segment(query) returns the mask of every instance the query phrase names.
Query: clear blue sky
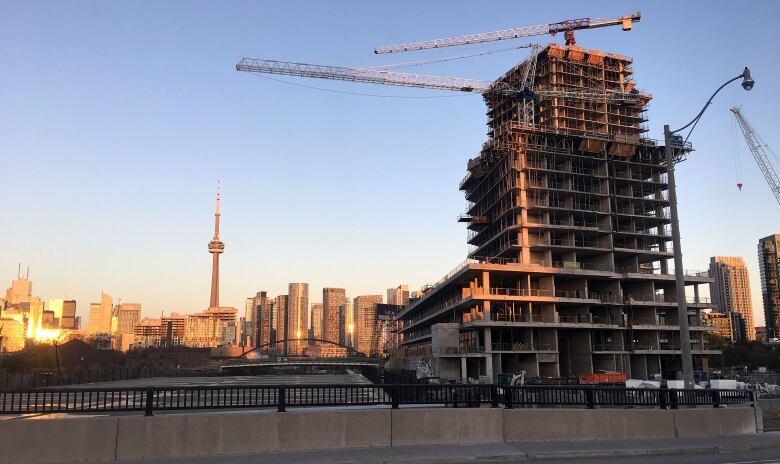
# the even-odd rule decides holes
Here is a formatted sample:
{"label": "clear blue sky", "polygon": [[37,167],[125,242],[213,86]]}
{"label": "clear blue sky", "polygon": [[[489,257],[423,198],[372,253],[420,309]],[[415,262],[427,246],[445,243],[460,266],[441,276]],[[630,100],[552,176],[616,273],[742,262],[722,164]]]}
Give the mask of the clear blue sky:
{"label": "clear blue sky", "polygon": [[[204,310],[208,301],[214,187],[218,176],[223,184],[222,304],[243,308],[244,298],[261,289],[285,294],[287,281],[310,282],[312,302],[319,301],[321,286],[347,287],[350,296],[380,292],[403,281],[416,288],[443,275],[466,256],[465,229],[454,220],[466,205],[457,185],[485,137],[484,105],[479,96],[428,98],[381,98],[330,93],[285,84],[234,71],[242,56],[331,64],[370,66],[442,55],[439,51],[397,56],[374,56],[376,45],[544,23],[579,17],[613,17],[641,10],[644,17],[631,33],[612,28],[577,33],[580,45],[632,56],[639,86],[655,94],[649,112],[652,136],[659,139],[664,121],[677,127],[691,119],[716,87],[749,65],[758,84],[749,94],[735,84],[721,93],[692,138],[697,151],[678,170],[685,268],[705,269],[710,255],[742,255],[750,264],[756,320],[763,321],[756,257],[757,238],[780,231],[780,210],[738,133],[744,191],[737,192],[731,105],[738,103],[769,144],[780,150],[776,113],[780,92],[776,26],[780,2],[758,2],[533,2],[495,1],[484,7],[474,2],[152,2],[46,2],[0,0],[0,212],[0,284],[7,287],[19,261],[30,266],[36,295],[77,298],[81,315],[103,290],[126,301],[142,301],[145,313]],[[426,72],[492,80],[525,57],[522,51],[420,68]],[[409,97],[447,96],[451,94],[422,90],[297,80],[301,83],[330,89]],[[466,53],[455,48],[442,54]]]}

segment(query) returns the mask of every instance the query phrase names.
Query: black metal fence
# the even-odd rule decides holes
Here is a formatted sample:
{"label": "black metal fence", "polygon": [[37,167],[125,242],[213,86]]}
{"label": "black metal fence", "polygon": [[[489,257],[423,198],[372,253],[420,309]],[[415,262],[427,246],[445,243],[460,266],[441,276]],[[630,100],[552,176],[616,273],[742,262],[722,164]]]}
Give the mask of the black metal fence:
{"label": "black metal fence", "polygon": [[323,407],[350,406],[398,408],[403,405],[434,405],[454,407],[479,407],[484,406],[511,408],[532,407],[568,407],[603,408],[627,407],[673,409],[684,407],[739,405],[754,406],[753,392],[745,390],[700,390],[634,389],[615,387],[571,386],[513,386],[457,384],[436,385],[418,384],[391,384],[343,385],[234,385],[136,388],[64,388],[24,389],[0,391],[0,414],[144,411],[149,416],[155,411],[213,409],[258,408],[272,408],[281,412],[290,407]]}

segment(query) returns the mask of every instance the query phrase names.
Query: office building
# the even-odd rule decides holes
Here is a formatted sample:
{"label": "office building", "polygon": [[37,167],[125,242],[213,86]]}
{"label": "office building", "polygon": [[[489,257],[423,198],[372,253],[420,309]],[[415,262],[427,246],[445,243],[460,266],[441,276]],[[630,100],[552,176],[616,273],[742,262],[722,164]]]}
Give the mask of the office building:
{"label": "office building", "polygon": [[710,293],[713,305],[717,308],[719,312],[728,314],[732,319],[736,319],[733,324],[733,341],[739,342],[747,340],[755,340],[755,334],[751,296],[749,276],[747,267],[742,257],[715,256],[710,258],[709,274],[714,280],[710,285]]}
{"label": "office building", "polygon": [[111,334],[112,330],[113,304],[112,297],[104,292],[101,292],[101,299],[100,303],[91,303],[89,309],[89,320],[87,329],[87,333],[90,335],[99,334],[97,333]]}
{"label": "office building", "polygon": [[76,309],[76,300],[62,300],[62,314],[60,318],[60,328],[68,330],[75,330],[79,328],[77,324]]}
{"label": "office building", "polygon": [[116,337],[116,348],[121,351],[127,351],[134,342],[133,337],[135,325],[139,323],[141,319],[141,303],[121,303],[116,306],[115,315],[117,324],[115,333]]}
{"label": "office building", "polygon": [[[528,376],[573,377],[602,371],[621,372],[632,378],[678,378],[682,369],[675,275],[670,269],[673,259],[669,195],[664,146],[645,138],[647,93],[636,91],[631,59],[621,55],[551,44],[507,72],[485,93],[489,136],[478,155],[467,162],[467,174],[459,184],[469,205],[459,220],[467,225],[468,259],[434,284],[422,287],[420,296],[399,313],[402,338],[393,366],[413,369],[418,360],[430,361],[436,375],[444,379],[496,381],[498,374],[525,371]],[[684,277],[690,292],[687,312],[695,370],[707,370],[708,355],[721,353],[710,345],[708,334],[715,329],[704,325],[700,313],[711,305],[699,296],[698,287],[711,281],[705,273]],[[499,90],[521,86],[531,78],[539,88],[554,92],[614,93],[621,101],[541,97],[527,100]],[[680,140],[672,148],[679,160],[692,148]]]}
{"label": "office building", "polygon": [[372,344],[373,339],[381,335],[375,332],[378,330],[377,317],[377,304],[381,304],[383,301],[382,295],[366,295],[355,297],[353,301],[356,314],[356,320],[354,337],[356,341],[354,347],[357,351],[366,355],[376,355],[376,343]]}
{"label": "office building", "polygon": [[776,339],[780,338],[780,234],[773,234],[759,240],[758,249],[758,256],[762,290],[762,297],[765,317],[767,340],[771,342]]}
{"label": "office building", "polygon": [[7,307],[12,308],[24,303],[30,303],[32,299],[32,283],[29,279],[29,269],[27,270],[27,274],[23,279],[21,276],[21,263],[18,270],[17,278],[12,281],[11,286],[6,291],[6,298],[5,298]]}

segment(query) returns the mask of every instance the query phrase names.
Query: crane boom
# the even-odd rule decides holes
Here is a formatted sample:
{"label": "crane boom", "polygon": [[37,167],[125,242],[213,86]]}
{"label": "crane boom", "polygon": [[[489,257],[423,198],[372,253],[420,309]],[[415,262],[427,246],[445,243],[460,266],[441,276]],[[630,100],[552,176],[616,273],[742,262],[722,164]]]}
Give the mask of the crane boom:
{"label": "crane boom", "polygon": [[777,201],[780,205],[780,178],[771,163],[765,149],[768,146],[744,117],[739,107],[733,107],[729,110],[733,112],[740,127],[743,133],[749,148],[753,156],[764,176]]}
{"label": "crane boom", "polygon": [[244,58],[235,66],[238,71],[253,73],[282,75],[366,83],[466,92],[483,93],[494,92],[508,94],[524,94],[541,98],[560,98],[585,101],[639,103],[644,96],[640,93],[614,92],[616,91],[595,92],[535,89],[494,88],[491,82],[474,79],[401,72],[390,70],[323,65],[260,59]]}
{"label": "crane boom", "polygon": [[381,54],[423,50],[497,41],[564,32],[569,33],[575,30],[588,29],[619,25],[626,31],[631,29],[633,22],[639,22],[641,18],[641,13],[637,12],[631,15],[608,19],[598,19],[582,18],[541,25],[518,27],[490,32],[473,34],[457,37],[438,39],[394,45],[386,45],[375,48],[374,53]]}

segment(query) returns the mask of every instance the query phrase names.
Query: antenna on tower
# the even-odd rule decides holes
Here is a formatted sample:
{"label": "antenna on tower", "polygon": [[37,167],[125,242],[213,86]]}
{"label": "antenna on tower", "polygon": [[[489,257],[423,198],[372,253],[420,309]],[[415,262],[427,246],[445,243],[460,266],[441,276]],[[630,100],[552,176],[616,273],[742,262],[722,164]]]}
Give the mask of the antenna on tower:
{"label": "antenna on tower", "polygon": [[20,279],[21,277],[21,262],[19,262],[18,265],[17,279]]}
{"label": "antenna on tower", "polygon": [[26,270],[26,275],[25,279],[28,280],[29,280],[29,265]]}

